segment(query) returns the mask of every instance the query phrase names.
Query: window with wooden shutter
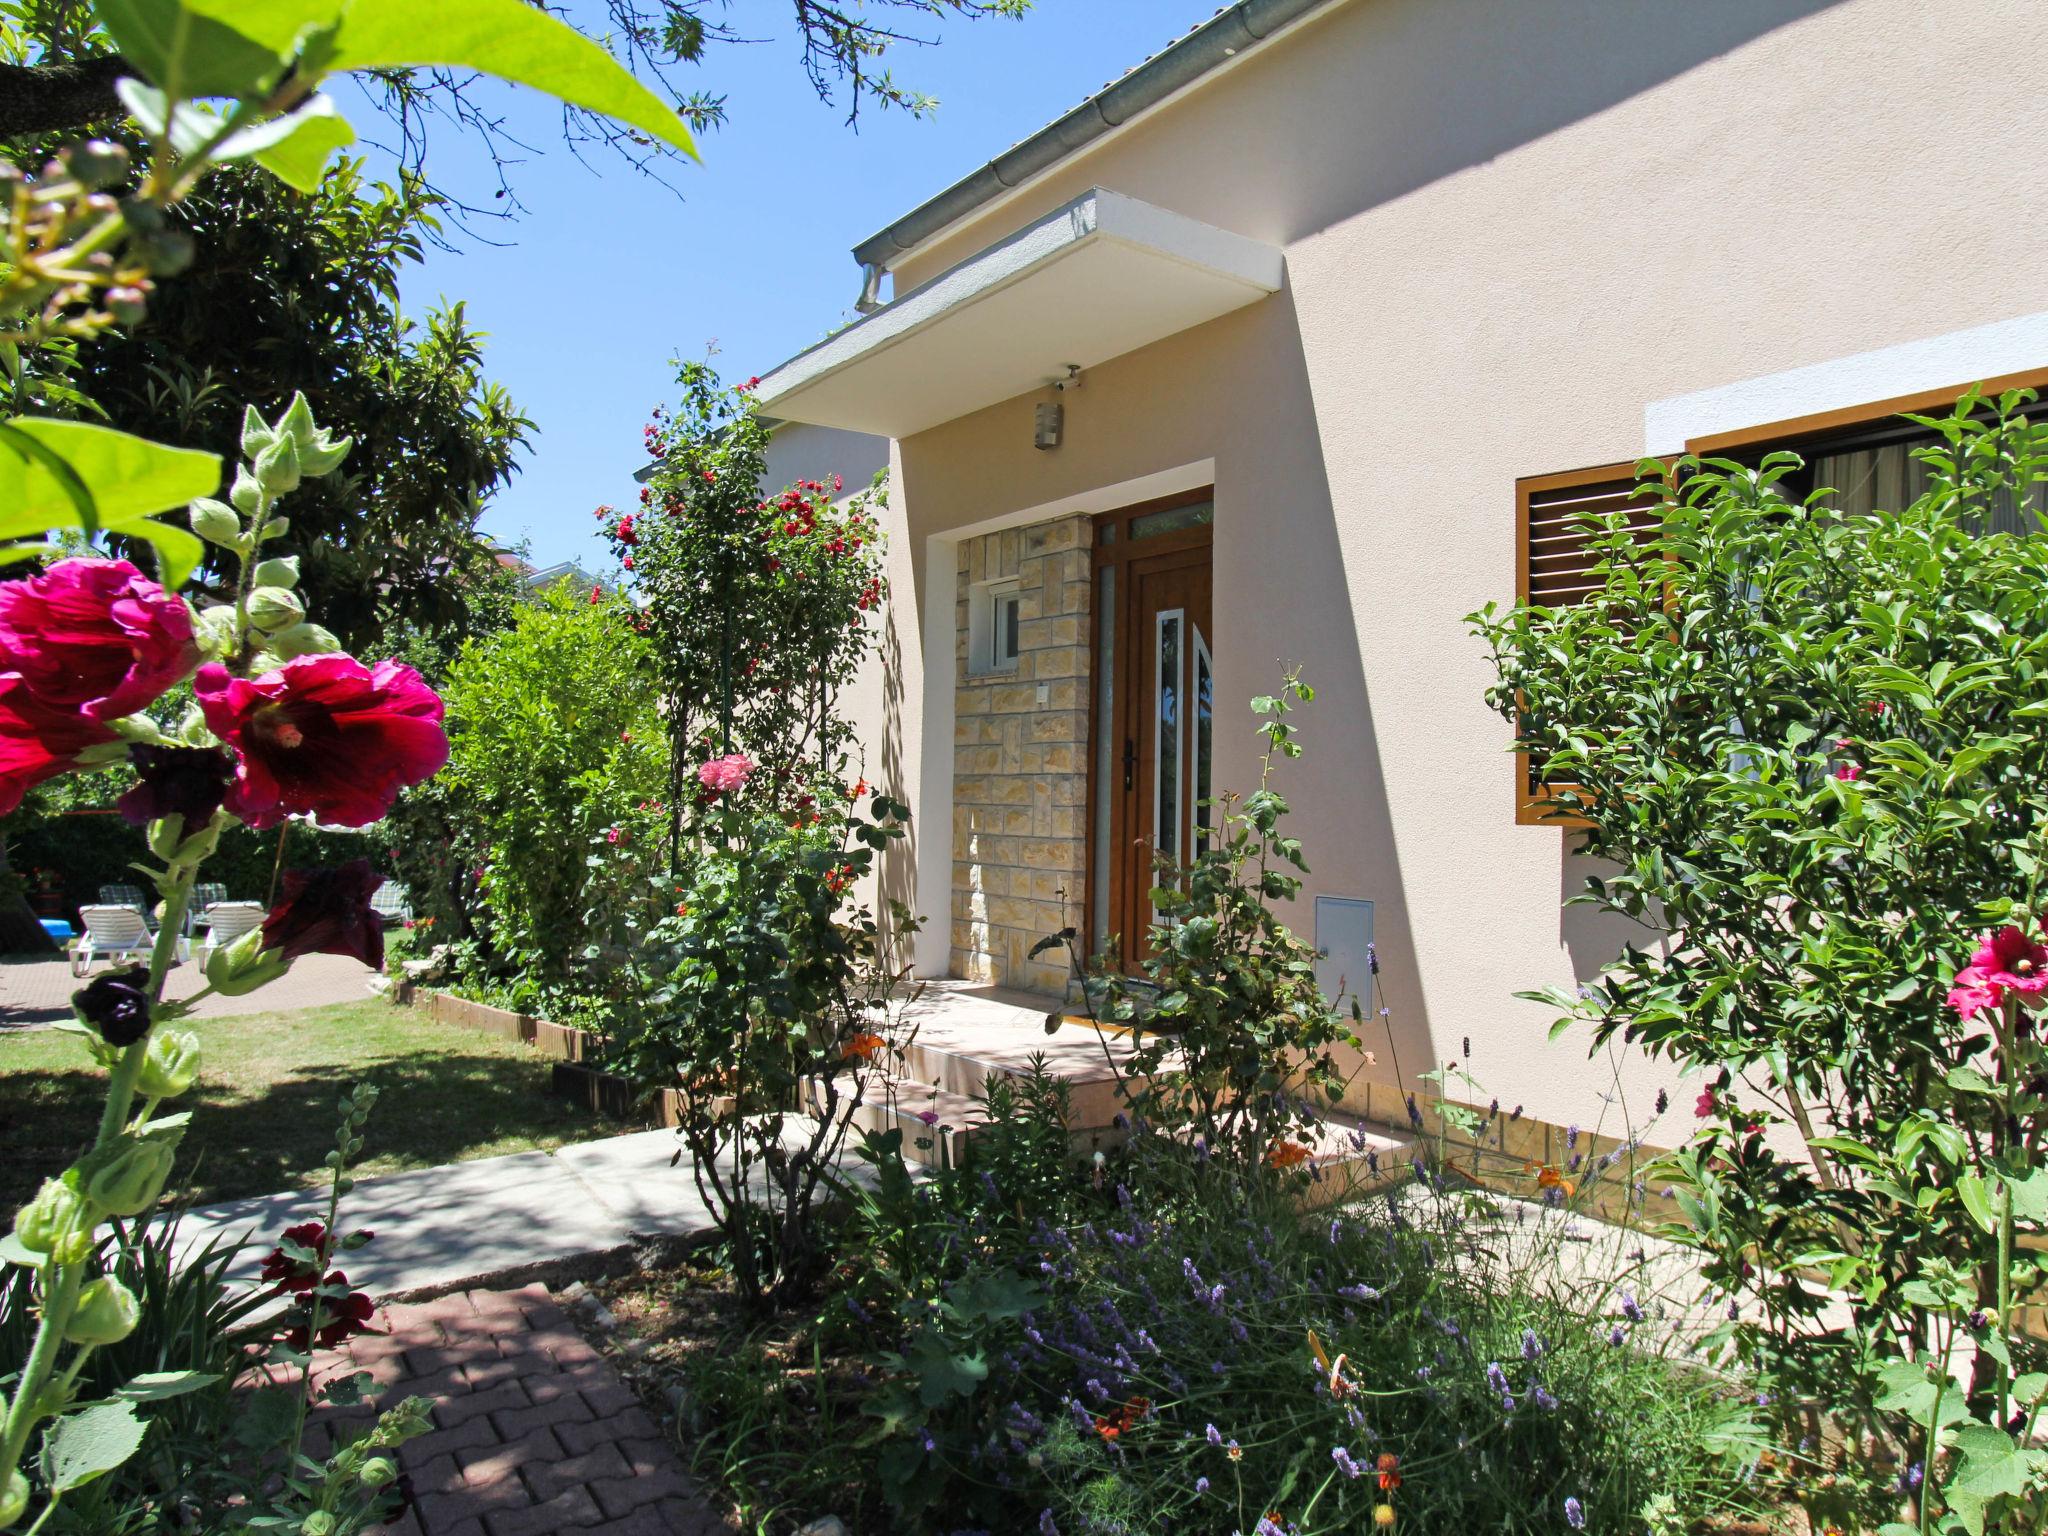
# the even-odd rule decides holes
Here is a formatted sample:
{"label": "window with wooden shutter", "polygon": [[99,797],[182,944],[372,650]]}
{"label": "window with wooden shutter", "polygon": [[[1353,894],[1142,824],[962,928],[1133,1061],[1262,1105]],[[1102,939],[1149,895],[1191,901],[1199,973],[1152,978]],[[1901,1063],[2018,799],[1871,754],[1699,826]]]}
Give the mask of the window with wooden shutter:
{"label": "window with wooden shutter", "polygon": [[[1521,479],[1516,482],[1517,596],[1522,601],[1557,608],[1581,602],[1604,584],[1594,572],[1599,556],[1586,546],[1585,519],[1625,511],[1645,536],[1655,528],[1657,496],[1641,489],[1635,462],[1628,462]],[[1556,784],[1539,781],[1532,758],[1518,754],[1515,758],[1517,823],[1559,826],[1585,825],[1582,820],[1553,812]]]}

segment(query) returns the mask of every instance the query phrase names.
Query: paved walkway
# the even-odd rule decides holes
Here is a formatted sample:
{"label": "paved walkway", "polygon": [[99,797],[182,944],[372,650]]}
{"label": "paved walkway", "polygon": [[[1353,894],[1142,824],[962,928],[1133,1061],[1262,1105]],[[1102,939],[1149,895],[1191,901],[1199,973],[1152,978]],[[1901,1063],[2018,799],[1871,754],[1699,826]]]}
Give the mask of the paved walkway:
{"label": "paved walkway", "polygon": [[[689,1236],[711,1229],[688,1161],[670,1165],[681,1142],[673,1131],[659,1130],[624,1135],[549,1152],[529,1152],[361,1179],[342,1202],[342,1230],[371,1229],[375,1242],[348,1257],[347,1271],[357,1286],[379,1297],[416,1295],[459,1285],[506,1284],[566,1273],[571,1265],[596,1265],[628,1254],[640,1238]],[[239,1280],[253,1277],[278,1234],[292,1224],[325,1217],[325,1191],[298,1191],[193,1209],[181,1221],[180,1243],[196,1246],[215,1236],[250,1239],[229,1275]]]}
{"label": "paved walkway", "polygon": [[737,1530],[718,1515],[684,1472],[671,1441],[610,1364],[572,1327],[539,1284],[507,1291],[477,1290],[378,1310],[373,1333],[350,1342],[352,1365],[376,1377],[378,1407],[414,1394],[432,1397],[434,1430],[404,1447],[401,1460],[417,1500],[413,1512],[391,1529],[399,1536],[546,1536],[557,1531],[596,1536],[724,1536]]}
{"label": "paved walkway", "polygon": [[[302,1009],[334,1003],[364,1001],[372,995],[369,984],[378,973],[349,956],[311,955],[299,959],[282,979],[243,997],[211,997],[198,1004],[191,1016],[201,1018],[228,1017]],[[68,960],[0,961],[0,1036],[11,1029],[40,1027],[71,1018],[70,996],[86,982],[72,975]],[[204,978],[196,963],[175,965],[167,979],[166,996],[173,1000],[192,996],[204,987]],[[98,975],[122,962],[96,962],[91,973]]]}

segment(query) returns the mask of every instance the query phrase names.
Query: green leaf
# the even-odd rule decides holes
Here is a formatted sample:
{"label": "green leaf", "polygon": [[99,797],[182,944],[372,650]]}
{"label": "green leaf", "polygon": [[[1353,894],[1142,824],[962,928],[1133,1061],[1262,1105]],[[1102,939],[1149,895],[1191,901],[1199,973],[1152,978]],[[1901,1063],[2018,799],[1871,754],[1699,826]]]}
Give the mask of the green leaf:
{"label": "green leaf", "polygon": [[0,539],[45,533],[57,528],[112,531],[151,542],[162,564],[161,577],[167,587],[180,585],[202,557],[204,547],[191,532],[155,521],[150,514],[183,505],[218,488],[221,462],[215,454],[166,446],[91,423],[18,417],[0,423]]}
{"label": "green leaf", "polygon": [[140,1447],[148,1427],[127,1401],[102,1402],[58,1419],[46,1432],[42,1454],[45,1477],[52,1494],[76,1489],[124,1464]]}
{"label": "green leaf", "polygon": [[1969,1172],[1958,1179],[1956,1187],[1958,1195],[1973,1221],[1987,1234],[1997,1230],[1989,1184],[1979,1175]]}
{"label": "green leaf", "polygon": [[130,1402],[145,1402],[160,1401],[197,1391],[221,1379],[215,1372],[187,1371],[145,1373],[132,1378],[112,1393],[114,1400]]}
{"label": "green leaf", "polygon": [[355,141],[355,132],[326,95],[316,95],[295,113],[233,135],[223,144],[221,158],[236,158],[247,155],[297,191],[311,193],[320,186],[333,153]]}
{"label": "green leaf", "polygon": [[280,46],[272,48],[219,17],[206,14],[204,7],[183,5],[179,0],[95,0],[94,10],[115,41],[124,60],[177,98],[249,95],[281,71],[283,57],[296,35],[296,29]]}
{"label": "green leaf", "polygon": [[12,1232],[0,1237],[0,1261],[28,1268],[40,1268],[47,1256],[26,1247]]}
{"label": "green leaf", "polygon": [[598,44],[526,0],[436,0],[425,6],[414,0],[355,0],[344,8],[337,0],[187,0],[192,10],[227,24],[281,53],[291,47],[307,26],[340,21],[327,67],[333,71],[428,66],[475,70],[536,89],[568,103],[607,115],[696,157],[693,139],[683,120]]}

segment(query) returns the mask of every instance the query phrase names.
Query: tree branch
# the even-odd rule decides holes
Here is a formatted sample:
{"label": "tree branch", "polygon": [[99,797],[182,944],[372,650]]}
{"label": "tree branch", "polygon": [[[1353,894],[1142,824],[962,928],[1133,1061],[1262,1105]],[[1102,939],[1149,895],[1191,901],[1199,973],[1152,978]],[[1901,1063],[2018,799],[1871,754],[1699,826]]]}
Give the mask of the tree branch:
{"label": "tree branch", "polygon": [[82,129],[118,118],[124,112],[113,90],[116,79],[132,72],[122,57],[115,53],[73,62],[36,65],[0,65],[0,139]]}

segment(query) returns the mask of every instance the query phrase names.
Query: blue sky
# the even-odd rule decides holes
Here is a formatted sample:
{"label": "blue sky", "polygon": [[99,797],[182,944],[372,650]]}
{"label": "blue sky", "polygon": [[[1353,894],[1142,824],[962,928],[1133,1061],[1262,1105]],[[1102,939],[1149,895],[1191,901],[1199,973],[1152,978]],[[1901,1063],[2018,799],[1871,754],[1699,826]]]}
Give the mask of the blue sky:
{"label": "blue sky", "polygon": [[[558,109],[529,93],[505,89],[496,96],[515,134],[541,151],[513,172],[526,214],[515,222],[479,226],[498,248],[455,233],[456,251],[433,253],[403,279],[404,307],[418,314],[445,298],[467,300],[471,325],[488,333],[487,367],[539,426],[519,475],[495,497],[484,526],[505,541],[527,540],[540,563],[576,557],[596,569],[608,559],[590,513],[599,503],[628,504],[647,410],[670,395],[673,356],[702,356],[712,344],[729,380],[762,372],[850,317],[860,278],[849,247],[1065,110],[1216,9],[1214,0],[1041,0],[1024,20],[946,24],[939,47],[895,49],[891,62],[898,79],[940,99],[940,110],[921,121],[864,106],[858,134],[844,125],[846,103],[820,104],[803,75],[784,0],[736,0],[734,21],[782,34],[765,43],[715,47],[700,70],[703,89],[728,95],[729,124],[702,140],[703,165],[676,169],[677,197],[598,151],[583,165],[560,144]],[[494,185],[478,153],[450,127],[438,126],[429,153],[437,180],[481,203]],[[383,119],[351,102],[350,115],[367,141],[388,137]]]}

